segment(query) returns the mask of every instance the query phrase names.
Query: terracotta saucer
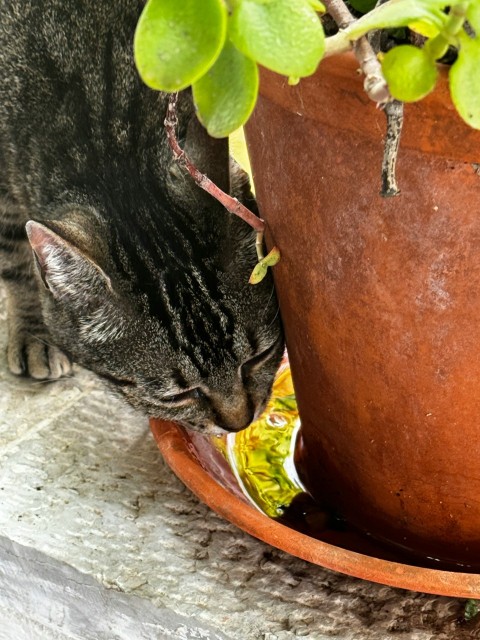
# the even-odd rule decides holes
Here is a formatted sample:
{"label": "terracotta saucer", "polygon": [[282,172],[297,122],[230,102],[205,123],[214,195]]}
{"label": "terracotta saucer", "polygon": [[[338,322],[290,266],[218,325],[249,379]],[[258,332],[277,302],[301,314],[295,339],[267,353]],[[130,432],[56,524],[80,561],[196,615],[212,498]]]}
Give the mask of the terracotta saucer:
{"label": "terracotta saucer", "polygon": [[220,515],[246,532],[275,547],[314,564],[352,576],[395,587],[433,594],[467,598],[480,598],[480,574],[441,570],[410,564],[403,559],[396,561],[393,553],[384,549],[371,540],[361,545],[366,552],[362,553],[355,551],[358,541],[353,534],[346,535],[340,531],[328,530],[324,534],[328,542],[311,537],[262,513],[243,492],[235,473],[213,440],[185,430],[176,424],[151,419],[151,428],[163,457],[174,472],[197,497]]}

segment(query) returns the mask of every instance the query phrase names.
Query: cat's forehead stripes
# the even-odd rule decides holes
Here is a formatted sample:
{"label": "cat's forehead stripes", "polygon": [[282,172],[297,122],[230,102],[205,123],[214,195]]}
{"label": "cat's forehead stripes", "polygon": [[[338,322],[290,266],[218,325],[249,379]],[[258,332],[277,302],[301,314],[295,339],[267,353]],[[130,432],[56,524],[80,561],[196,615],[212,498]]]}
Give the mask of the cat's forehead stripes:
{"label": "cat's forehead stripes", "polygon": [[177,388],[182,389],[186,389],[190,386],[186,379],[182,373],[177,367],[171,371],[170,377],[172,381]]}
{"label": "cat's forehead stripes", "polygon": [[218,234],[199,233],[199,229],[177,205],[165,201],[165,194],[159,194],[158,200],[152,201],[148,211],[130,211],[124,222],[116,227],[113,237],[112,253],[117,269],[131,284],[132,292],[141,296],[146,302],[150,316],[156,319],[166,333],[169,344],[173,350],[187,353],[201,375],[205,374],[207,361],[211,363],[219,359],[221,352],[232,350],[235,319],[220,285],[219,274],[221,263],[212,261],[212,257],[218,250]]}

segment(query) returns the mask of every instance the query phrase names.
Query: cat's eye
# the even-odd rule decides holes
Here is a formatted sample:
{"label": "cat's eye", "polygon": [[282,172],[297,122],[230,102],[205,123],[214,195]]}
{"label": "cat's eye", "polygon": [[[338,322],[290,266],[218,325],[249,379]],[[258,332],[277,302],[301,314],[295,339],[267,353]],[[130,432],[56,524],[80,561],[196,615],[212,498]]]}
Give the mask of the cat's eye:
{"label": "cat's eye", "polygon": [[97,373],[98,376],[108,381],[114,385],[120,387],[135,386],[135,382],[124,378],[116,377],[106,373]]}
{"label": "cat's eye", "polygon": [[242,364],[241,369],[243,374],[247,374],[262,365],[270,359],[270,357],[274,355],[278,348],[279,343],[277,341],[271,345],[271,346],[252,357]]}
{"label": "cat's eye", "polygon": [[194,401],[204,398],[204,393],[199,387],[195,387],[179,393],[165,396],[161,397],[161,402],[172,405],[182,405],[188,402]]}

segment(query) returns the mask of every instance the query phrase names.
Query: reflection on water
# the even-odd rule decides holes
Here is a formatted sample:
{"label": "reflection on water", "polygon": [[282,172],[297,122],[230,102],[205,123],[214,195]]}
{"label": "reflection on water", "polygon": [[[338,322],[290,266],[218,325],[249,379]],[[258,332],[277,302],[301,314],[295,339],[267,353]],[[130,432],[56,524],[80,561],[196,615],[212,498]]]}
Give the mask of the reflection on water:
{"label": "reflection on water", "polygon": [[286,360],[280,369],[274,386],[272,399],[260,419],[241,432],[211,438],[210,442],[226,461],[237,482],[242,493],[248,501],[261,512],[311,537],[336,546],[382,559],[426,567],[470,572],[474,568],[468,564],[450,563],[446,565],[435,557],[414,557],[411,549],[393,548],[374,538],[366,531],[359,531],[353,527],[336,511],[327,510],[314,499],[304,486],[295,467],[294,459],[295,447],[299,441],[301,425],[288,363]]}
{"label": "reflection on water", "polygon": [[296,497],[306,492],[295,468],[294,461],[295,444],[300,427],[298,411],[288,364],[284,362],[275,382],[272,399],[260,419],[241,432],[235,433],[214,440],[215,445],[227,459],[242,491],[253,505],[270,517],[280,517]]}

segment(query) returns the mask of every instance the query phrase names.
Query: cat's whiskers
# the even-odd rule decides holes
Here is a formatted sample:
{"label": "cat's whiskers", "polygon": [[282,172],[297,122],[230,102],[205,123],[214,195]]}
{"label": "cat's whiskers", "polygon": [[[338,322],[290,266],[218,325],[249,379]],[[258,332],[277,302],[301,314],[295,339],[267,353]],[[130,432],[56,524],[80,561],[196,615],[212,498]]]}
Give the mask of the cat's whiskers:
{"label": "cat's whiskers", "polygon": [[147,387],[155,385],[161,384],[161,380],[159,379],[152,379],[154,380],[145,381],[137,383],[137,386],[142,388],[143,387]]}
{"label": "cat's whiskers", "polygon": [[280,311],[280,308],[278,304],[277,306],[277,310],[275,314],[275,315],[272,320],[267,327],[268,329],[274,323],[278,316]]}
{"label": "cat's whiskers", "polygon": [[268,310],[270,303],[275,292],[275,289],[273,284],[272,286],[268,300],[267,300],[263,311],[261,316],[261,320],[262,322],[264,318],[266,313]]}
{"label": "cat's whiskers", "polygon": [[33,380],[29,382],[33,386],[43,386],[48,384],[57,383],[62,382],[60,383],[65,383],[66,380],[73,377],[74,376],[62,376],[64,377],[56,378],[50,378],[39,380]]}

